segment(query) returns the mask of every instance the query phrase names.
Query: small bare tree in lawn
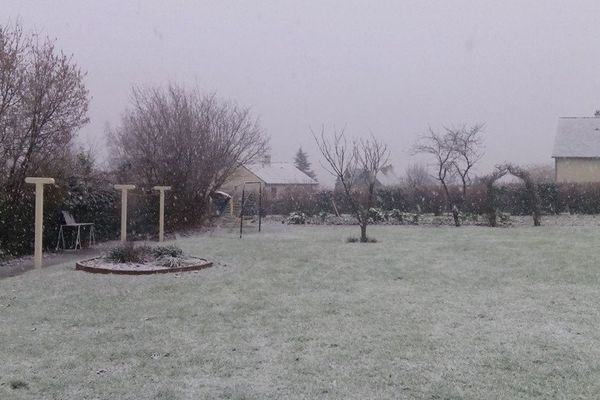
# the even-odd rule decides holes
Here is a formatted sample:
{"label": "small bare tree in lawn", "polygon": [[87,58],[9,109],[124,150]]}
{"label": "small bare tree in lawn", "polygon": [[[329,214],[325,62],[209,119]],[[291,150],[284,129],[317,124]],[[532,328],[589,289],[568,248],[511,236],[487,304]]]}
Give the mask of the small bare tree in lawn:
{"label": "small bare tree in lawn", "polygon": [[[439,181],[444,191],[448,207],[451,209],[455,226],[461,226],[459,213],[467,197],[467,191],[471,184],[471,176],[475,165],[479,162],[483,155],[481,134],[483,133],[484,124],[476,124],[471,127],[463,126],[459,128],[444,128],[444,133],[438,133],[429,128],[428,133],[421,137],[415,148],[415,153],[429,154],[434,157],[436,170],[435,179]],[[449,186],[454,180],[459,180],[460,190],[456,196],[451,193]]]}
{"label": "small bare tree in lawn", "polygon": [[377,181],[377,176],[383,167],[388,163],[389,151],[386,145],[374,137],[348,142],[343,130],[334,132],[332,137],[328,138],[323,129],[319,135],[313,134],[318,147],[325,160],[324,168],[337,178],[339,184],[354,215],[357,219],[361,230],[360,242],[368,242],[367,229],[369,222],[369,211],[375,203],[375,192]]}
{"label": "small bare tree in lawn", "polygon": [[462,197],[460,198],[461,204],[466,200],[468,187],[471,185],[471,176],[473,168],[481,159],[483,155],[482,145],[483,145],[481,134],[483,134],[484,124],[476,124],[470,127],[464,126],[457,129],[450,129],[446,128],[447,133],[451,138],[449,142],[454,144],[454,149],[455,155],[452,162],[457,176],[460,180]]}
{"label": "small bare tree in lawn", "polygon": [[421,137],[414,150],[415,153],[429,154],[435,159],[435,173],[434,178],[439,181],[444,191],[446,199],[447,205],[451,208],[454,220],[456,226],[460,226],[460,221],[458,209],[456,205],[455,200],[450,194],[449,185],[455,176],[454,163],[456,157],[454,138],[447,134],[439,134],[429,127],[428,133]]}

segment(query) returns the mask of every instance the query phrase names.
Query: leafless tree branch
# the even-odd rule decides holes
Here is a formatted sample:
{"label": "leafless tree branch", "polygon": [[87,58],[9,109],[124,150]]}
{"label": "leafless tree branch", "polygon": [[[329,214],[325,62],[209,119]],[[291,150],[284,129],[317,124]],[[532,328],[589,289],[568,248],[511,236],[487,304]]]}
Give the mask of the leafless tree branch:
{"label": "leafless tree branch", "polygon": [[383,167],[389,162],[389,151],[386,145],[373,136],[368,139],[349,142],[346,138],[343,130],[335,130],[329,138],[325,133],[323,127],[319,135],[313,132],[313,136],[322,155],[325,160],[325,169],[335,176],[361,228],[360,242],[369,241],[366,233],[369,222],[369,209],[374,206],[377,176]]}

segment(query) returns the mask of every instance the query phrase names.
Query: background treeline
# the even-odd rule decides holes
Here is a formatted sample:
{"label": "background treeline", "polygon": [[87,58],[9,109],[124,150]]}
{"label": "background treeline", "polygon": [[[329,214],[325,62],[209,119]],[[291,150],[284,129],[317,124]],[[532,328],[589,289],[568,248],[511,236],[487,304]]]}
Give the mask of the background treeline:
{"label": "background treeline", "polygon": [[[536,187],[540,198],[542,213],[547,214],[569,213],[586,214],[600,214],[600,183],[576,184],[538,183]],[[416,188],[405,187],[381,188],[376,191],[376,207],[386,211],[397,210],[410,213],[419,212],[439,215],[449,211],[445,197],[444,189],[437,185]],[[278,200],[264,202],[264,214],[288,214],[292,212],[303,212],[308,215],[317,215],[322,212],[334,214],[349,214],[351,210],[343,193],[331,190],[325,190],[312,193],[290,192]],[[525,184],[515,183],[508,183],[496,186],[496,198],[499,211],[515,215],[530,215],[531,211]],[[484,184],[474,184],[468,194],[461,212],[475,214],[486,214],[487,189]],[[460,190],[459,185],[451,185],[448,190],[456,193]]]}

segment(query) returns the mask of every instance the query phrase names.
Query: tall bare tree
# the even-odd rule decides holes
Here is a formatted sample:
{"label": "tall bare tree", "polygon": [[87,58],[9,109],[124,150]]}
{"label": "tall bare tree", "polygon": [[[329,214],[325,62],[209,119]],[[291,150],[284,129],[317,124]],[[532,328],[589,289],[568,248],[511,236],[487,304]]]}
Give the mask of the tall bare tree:
{"label": "tall bare tree", "polygon": [[461,184],[462,200],[464,202],[467,196],[467,190],[471,183],[471,176],[473,168],[481,159],[483,155],[483,142],[482,135],[484,128],[484,124],[476,124],[468,128],[465,124],[459,128],[446,128],[446,131],[450,138],[449,142],[454,144],[454,149],[455,155],[452,163]]}
{"label": "tall bare tree", "polygon": [[360,242],[368,242],[367,229],[369,222],[369,210],[375,203],[375,192],[377,181],[377,176],[383,167],[387,165],[389,158],[389,151],[386,145],[373,136],[367,139],[349,142],[344,134],[344,130],[334,131],[331,137],[327,137],[323,128],[318,136],[313,131],[313,136],[321,153],[325,160],[324,168],[331,174],[336,177],[348,203],[360,226],[361,233]]}
{"label": "tall bare tree", "polygon": [[165,88],[134,88],[132,92],[132,106],[123,115],[120,126],[110,132],[115,157],[119,164],[127,166],[124,170],[144,186],[168,184],[174,187],[173,208],[180,216],[179,223],[201,223],[206,214],[210,195],[221,186],[236,168],[255,159],[265,151],[267,142],[259,123],[251,114],[249,109],[240,107],[230,102],[219,100],[214,94],[203,95],[196,89],[189,90],[177,85],[170,85]]}
{"label": "tall bare tree", "polygon": [[456,156],[454,149],[455,145],[453,139],[450,135],[437,133],[432,128],[428,128],[428,133],[422,136],[416,145],[413,152],[418,153],[428,154],[434,158],[435,162],[435,173],[434,177],[441,185],[445,194],[447,204],[452,211],[454,221],[456,226],[460,226],[460,221],[458,209],[456,202],[449,190],[449,185],[455,176],[454,163]]}
{"label": "tall bare tree", "polygon": [[70,56],[57,49],[54,41],[34,35],[25,34],[18,23],[13,26],[0,26],[0,182],[9,193],[17,193],[23,185],[24,177],[31,174],[39,174],[56,167],[70,149],[70,144],[78,129],[88,122],[87,113],[89,98],[83,82],[85,74],[79,69]]}
{"label": "tall bare tree", "polygon": [[[470,186],[473,168],[483,155],[482,148],[482,142],[483,124],[477,124],[471,127],[463,126],[459,128],[445,128],[443,133],[436,132],[429,128],[427,133],[420,138],[414,149],[415,153],[428,154],[434,158],[436,173],[434,177],[438,180],[443,188],[448,206],[452,212],[455,226],[461,226],[460,209],[466,200],[468,187]],[[460,190],[458,195],[452,195],[449,185],[457,178],[460,182]]]}

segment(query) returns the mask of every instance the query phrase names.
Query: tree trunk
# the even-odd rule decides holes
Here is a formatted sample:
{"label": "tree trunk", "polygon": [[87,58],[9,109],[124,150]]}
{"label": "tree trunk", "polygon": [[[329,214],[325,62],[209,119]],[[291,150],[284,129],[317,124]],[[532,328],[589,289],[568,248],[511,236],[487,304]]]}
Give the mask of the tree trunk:
{"label": "tree trunk", "polygon": [[541,210],[540,201],[536,186],[533,182],[529,182],[526,186],[529,193],[530,203],[534,224],[534,226],[541,226]]}
{"label": "tree trunk", "polygon": [[488,219],[490,227],[496,227],[497,225],[497,213],[496,209],[490,209],[488,212]]}
{"label": "tree trunk", "polygon": [[458,207],[454,204],[448,188],[445,182],[446,181],[442,181],[442,185],[446,196],[446,200],[447,204],[451,207],[452,215],[453,215],[454,223],[456,227],[460,227],[461,225]]}
{"label": "tree trunk", "polygon": [[360,224],[361,232],[360,242],[366,243],[368,241],[366,233],[367,231],[367,224],[365,223]]}
{"label": "tree trunk", "polygon": [[452,216],[453,214],[454,223],[456,227],[460,227],[461,225],[461,223],[459,215],[459,210],[457,206],[456,205],[452,205]]}
{"label": "tree trunk", "polygon": [[492,228],[497,226],[497,216],[496,205],[495,194],[493,184],[496,181],[492,178],[486,183],[487,195],[486,203],[489,224]]}

